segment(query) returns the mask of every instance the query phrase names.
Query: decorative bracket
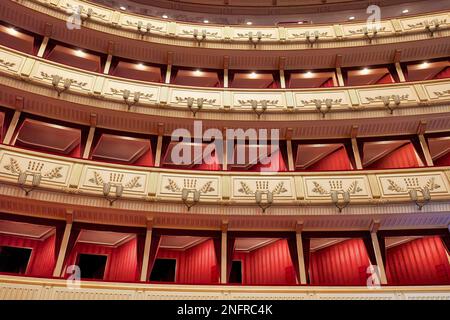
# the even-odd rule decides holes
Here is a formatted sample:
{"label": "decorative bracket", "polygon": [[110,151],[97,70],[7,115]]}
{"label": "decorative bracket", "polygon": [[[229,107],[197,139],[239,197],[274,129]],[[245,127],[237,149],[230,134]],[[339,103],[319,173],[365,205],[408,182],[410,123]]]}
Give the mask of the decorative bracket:
{"label": "decorative bracket", "polygon": [[[339,213],[341,213],[343,209],[347,207],[349,205],[350,201],[350,193],[349,191],[339,190],[331,190],[330,193],[331,199],[333,203],[339,211]],[[339,196],[340,195],[342,195],[342,202],[340,201]]]}
{"label": "decorative bracket", "polygon": [[[273,204],[273,192],[266,190],[258,190],[256,191],[255,192],[255,198],[256,204],[262,209],[263,215],[267,209]],[[263,196],[265,196],[265,199],[263,199]]]}
{"label": "decorative bracket", "polygon": [[[109,201],[110,206],[120,198],[122,197],[123,192],[124,188],[122,184],[107,182],[108,183],[103,183],[103,194],[106,200]],[[110,196],[112,187],[115,187],[115,194],[114,196]]]}
{"label": "decorative bracket", "polygon": [[[200,197],[201,193],[200,191],[195,189],[183,188],[181,193],[181,197],[183,202],[184,203],[188,210],[188,211],[200,201]],[[189,199],[189,197],[192,193],[192,199]]]}
{"label": "decorative bracket", "polygon": [[[32,173],[23,171],[19,173],[18,178],[18,183],[20,188],[24,191],[26,196],[28,196],[30,192],[37,188],[40,184],[42,175],[39,173]],[[26,183],[27,178],[29,175],[33,177],[32,178],[31,186],[27,186]]]}

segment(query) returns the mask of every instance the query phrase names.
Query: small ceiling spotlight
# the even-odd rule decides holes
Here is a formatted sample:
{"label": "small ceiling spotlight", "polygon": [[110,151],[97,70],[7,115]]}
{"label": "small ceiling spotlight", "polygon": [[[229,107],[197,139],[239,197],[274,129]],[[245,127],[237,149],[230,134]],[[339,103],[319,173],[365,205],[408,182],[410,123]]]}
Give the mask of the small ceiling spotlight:
{"label": "small ceiling spotlight", "polygon": [[251,72],[250,74],[250,78],[255,79],[257,76],[256,72]]}
{"label": "small ceiling spotlight", "polygon": [[203,23],[208,24],[209,22],[209,20],[205,20],[207,19],[203,20]]}
{"label": "small ceiling spotlight", "polygon": [[305,73],[306,77],[312,77],[313,73],[310,71],[308,71]]}
{"label": "small ceiling spotlight", "polygon": [[424,61],[421,65],[422,68],[428,68],[429,64],[429,62],[428,61]]}
{"label": "small ceiling spotlight", "polygon": [[247,25],[251,25],[254,24],[250,21],[246,22]]}
{"label": "small ceiling spotlight", "polygon": [[351,16],[347,19],[350,20],[351,20],[351,21],[356,19],[356,17],[355,16]]}
{"label": "small ceiling spotlight", "polygon": [[196,76],[200,76],[201,74],[201,70],[197,69],[196,71],[195,69],[194,75]]}
{"label": "small ceiling spotlight", "polygon": [[363,69],[362,70],[361,72],[363,72],[361,73],[366,75],[369,74],[370,71],[367,67]]}
{"label": "small ceiling spotlight", "polygon": [[409,13],[409,9],[405,9],[401,12],[404,14],[405,14]]}
{"label": "small ceiling spotlight", "polygon": [[168,15],[165,14],[163,15],[162,16],[163,19],[168,19]]}
{"label": "small ceiling spotlight", "polygon": [[126,10],[126,7],[124,6],[120,6],[120,9],[124,11]]}
{"label": "small ceiling spotlight", "polygon": [[146,66],[142,63],[138,63],[137,66],[137,68],[143,70],[145,67]]}

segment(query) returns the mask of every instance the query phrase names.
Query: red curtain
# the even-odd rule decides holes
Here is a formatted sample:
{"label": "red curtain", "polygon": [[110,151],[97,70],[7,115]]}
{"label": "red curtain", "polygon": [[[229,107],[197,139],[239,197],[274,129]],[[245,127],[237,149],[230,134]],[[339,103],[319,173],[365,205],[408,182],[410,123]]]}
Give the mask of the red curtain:
{"label": "red curtain", "polygon": [[213,239],[209,239],[193,247],[186,250],[159,249],[157,258],[168,258],[177,260],[176,275],[176,283],[183,284],[214,284],[219,282],[219,265]]}
{"label": "red curtain", "polygon": [[439,79],[450,78],[450,67],[448,67],[442,71],[437,75],[436,74],[435,79]]}
{"label": "red curtain", "polygon": [[333,87],[335,86],[334,81],[331,77],[330,79],[323,83],[320,87],[322,88],[326,88]]}
{"label": "red curtain", "polygon": [[346,148],[342,147],[320,160],[308,167],[306,170],[311,171],[324,171],[331,170],[329,171],[346,170],[352,170],[352,167]]}
{"label": "red curtain", "polygon": [[208,164],[204,163],[197,165],[193,168],[196,170],[200,170],[217,171],[221,170],[221,165],[217,156],[217,153],[215,152],[211,155],[213,159],[210,159],[212,160],[207,162],[213,162]]}
{"label": "red curtain", "polygon": [[409,168],[418,167],[419,163],[415,149],[413,143],[408,143],[368,166],[367,169],[380,169],[403,168]]}
{"label": "red curtain", "polygon": [[[264,164],[258,163],[251,167],[249,171],[257,172],[265,170],[265,171],[274,172],[283,172],[287,171],[287,168],[281,152],[279,149],[273,156],[273,158],[277,160],[268,164]],[[270,149],[270,147],[268,147],[268,152]]]}
{"label": "red curtain", "polygon": [[231,234],[228,234],[227,239],[227,283],[229,282],[231,273],[233,256],[235,248],[236,240]]}
{"label": "red curtain", "polygon": [[0,234],[0,246],[6,246],[32,249],[32,250],[26,274],[32,276],[48,277],[52,276],[53,271],[56,262],[55,257],[55,247],[56,235],[54,234],[43,240],[38,240],[24,237],[12,236]]}
{"label": "red curtain", "polygon": [[437,166],[450,166],[450,152],[448,152],[448,153],[442,156],[437,159],[433,160],[434,165]]}
{"label": "red curtain", "polygon": [[242,260],[242,285],[295,285],[297,282],[297,278],[295,269],[289,248],[288,241],[287,239],[281,239],[270,244],[247,253],[245,252],[235,252],[233,255],[233,260]]}
{"label": "red curtain", "polygon": [[379,80],[378,80],[377,84],[386,84],[395,83],[395,82],[391,74],[388,74],[386,75]]}
{"label": "red curtain", "polygon": [[391,285],[446,285],[450,284],[450,265],[445,248],[439,236],[428,236],[411,241],[407,243],[387,249],[387,258],[386,273],[388,281]]}
{"label": "red curtain", "polygon": [[311,253],[310,269],[311,285],[344,286],[365,285],[368,276],[366,273],[370,263],[365,244],[362,239],[350,239],[342,242]]}

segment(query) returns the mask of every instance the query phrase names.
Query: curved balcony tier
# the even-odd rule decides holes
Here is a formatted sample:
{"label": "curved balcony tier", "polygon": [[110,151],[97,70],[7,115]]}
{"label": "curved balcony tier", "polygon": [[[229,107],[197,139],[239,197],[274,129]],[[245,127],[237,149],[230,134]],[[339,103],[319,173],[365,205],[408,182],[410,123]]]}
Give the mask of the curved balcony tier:
{"label": "curved balcony tier", "polygon": [[[1,47],[0,52],[0,75],[4,92],[2,103],[11,108],[24,108],[29,112],[89,125],[91,114],[96,114],[102,126],[123,130],[142,132],[157,132],[158,123],[172,124],[164,129],[169,135],[175,127],[191,128],[195,120],[202,120],[205,127],[283,127],[298,128],[304,126],[315,129],[309,134],[321,137],[319,123],[332,127],[336,126],[336,136],[348,136],[352,126],[359,125],[361,135],[395,134],[414,131],[420,121],[428,121],[428,131],[448,130],[448,116],[450,95],[448,79],[406,83],[346,88],[342,87],[311,89],[286,89],[258,91],[238,89],[197,88],[163,84],[154,84],[109,76],[65,66]],[[328,111],[323,102],[319,111],[316,102],[330,100],[331,105]],[[267,108],[264,113],[259,115],[262,101],[267,101]],[[298,130],[293,136],[309,135]],[[197,108],[198,98],[202,100],[204,106]],[[256,113],[252,106],[252,100],[257,102]],[[194,105],[189,108],[188,99],[193,99]],[[383,96],[389,97],[387,106],[383,101]],[[70,82],[69,88],[64,89],[64,82]],[[386,126],[374,128],[374,123]],[[55,77],[60,80],[54,85]],[[393,101],[398,96],[398,104]],[[399,127],[400,120],[405,125]]]}
{"label": "curved balcony tier", "polygon": [[[336,66],[336,55],[342,55],[340,66],[354,66],[360,61],[372,64],[391,63],[396,51],[401,51],[401,61],[408,61],[440,57],[448,54],[449,22],[449,12],[442,12],[415,17],[403,17],[382,22],[375,35],[362,23],[354,23],[340,25],[316,26],[274,27],[266,28],[246,26],[236,26],[192,25],[137,16],[84,2],[68,0],[55,1],[39,0],[26,0],[19,3],[9,0],[0,9],[0,16],[4,21],[25,29],[83,48],[133,59],[165,64],[168,58],[167,53],[172,52],[178,65],[194,67],[213,68],[224,68],[224,55],[230,68],[243,69],[253,68],[264,69],[278,68],[281,56],[285,61],[285,69],[306,68],[327,68]],[[80,30],[66,27],[72,9],[83,5],[82,27],[83,36],[80,36]],[[147,44],[149,50],[143,50]],[[301,60],[298,53],[302,52]],[[150,31],[147,35],[147,25]]]}

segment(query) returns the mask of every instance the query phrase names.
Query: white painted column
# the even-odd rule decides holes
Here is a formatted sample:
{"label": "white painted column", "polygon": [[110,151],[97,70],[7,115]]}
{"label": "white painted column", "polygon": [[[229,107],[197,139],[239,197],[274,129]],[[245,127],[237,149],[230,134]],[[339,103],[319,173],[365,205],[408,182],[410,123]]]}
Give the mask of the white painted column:
{"label": "white painted column", "polygon": [[10,123],[4,138],[4,144],[11,144],[13,139],[14,133],[17,127],[21,115],[21,111],[17,110],[16,110]]}
{"label": "white painted column", "polygon": [[45,36],[43,40],[38,51],[37,56],[41,58],[42,58],[44,54],[49,41],[49,37]]}
{"label": "white painted column", "polygon": [[144,254],[143,258],[141,271],[140,280],[141,281],[145,282],[147,279],[149,260],[150,250],[151,249],[152,235],[153,222],[154,221],[150,220],[147,223],[147,229],[144,248]]}
{"label": "white painted column", "polygon": [[336,70],[336,72],[338,84],[340,87],[344,87],[345,86],[345,82],[343,77],[342,70],[340,67],[337,67]]}
{"label": "white painted column", "polygon": [[382,254],[377,235],[377,232],[380,226],[380,222],[378,221],[373,221],[371,227],[371,231],[370,229],[371,235],[372,245],[375,253],[376,261],[380,275],[380,281],[382,285],[387,285],[387,280],[384,263],[382,258]]}
{"label": "white painted column", "polygon": [[397,74],[399,78],[400,82],[406,82],[406,80],[405,76],[403,72],[403,70],[400,63],[398,61],[396,64],[395,62],[395,66],[397,73]]}
{"label": "white painted column", "polygon": [[161,161],[162,145],[163,141],[163,137],[162,135],[158,135],[157,141],[157,145],[155,157],[155,167],[160,167]]}
{"label": "white painted column", "polygon": [[66,220],[66,224],[62,241],[58,255],[57,261],[54,269],[53,276],[54,277],[61,277],[62,275],[63,270],[62,270],[66,254],[68,244],[71,232],[73,220],[73,215],[71,212],[67,214]]}
{"label": "white painted column", "polygon": [[92,148],[92,145],[95,133],[95,127],[93,127],[91,126],[89,130],[89,131],[85,147],[83,154],[83,159],[88,159]]}
{"label": "white painted column", "polygon": [[356,169],[363,169],[362,163],[359,150],[358,144],[356,138],[352,138],[351,140],[353,153],[354,159],[355,159]]}
{"label": "white painted column", "polygon": [[104,72],[102,73],[106,74],[110,74],[109,73],[111,67],[112,59],[112,55],[110,54],[108,54],[106,63],[105,64]]}
{"label": "white painted column", "polygon": [[222,224],[221,233],[221,264],[220,279],[220,283],[222,284],[226,284],[227,282],[227,239],[228,223],[226,222]]}
{"label": "white painted column", "polygon": [[296,233],[297,251],[299,267],[300,275],[300,284],[305,285],[307,285],[306,267],[303,252],[302,233],[301,231],[303,227],[303,223],[297,229]]}

